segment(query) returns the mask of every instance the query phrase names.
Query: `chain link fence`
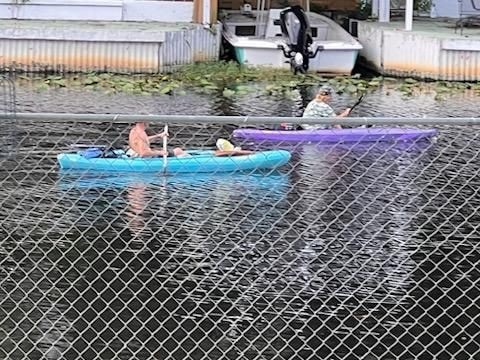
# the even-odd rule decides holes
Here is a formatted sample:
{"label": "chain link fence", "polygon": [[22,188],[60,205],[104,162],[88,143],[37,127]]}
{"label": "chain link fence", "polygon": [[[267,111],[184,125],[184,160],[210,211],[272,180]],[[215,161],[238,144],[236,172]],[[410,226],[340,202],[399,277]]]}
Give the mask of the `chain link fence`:
{"label": "chain link fence", "polygon": [[[3,119],[0,131],[3,146],[0,164],[0,359],[480,359],[479,326],[479,222],[479,127],[455,124],[434,126],[438,131],[435,137],[409,141],[301,142],[241,140],[230,135],[242,122],[170,122],[170,145],[202,150],[214,149],[217,138],[230,139],[234,144],[250,150],[285,149],[291,153],[291,160],[277,169],[177,174],[60,170],[56,155],[72,151],[72,144],[102,144],[120,149],[126,147],[131,121],[61,115],[62,119],[20,114],[17,119]],[[151,120],[151,131],[162,131],[164,122]]]}

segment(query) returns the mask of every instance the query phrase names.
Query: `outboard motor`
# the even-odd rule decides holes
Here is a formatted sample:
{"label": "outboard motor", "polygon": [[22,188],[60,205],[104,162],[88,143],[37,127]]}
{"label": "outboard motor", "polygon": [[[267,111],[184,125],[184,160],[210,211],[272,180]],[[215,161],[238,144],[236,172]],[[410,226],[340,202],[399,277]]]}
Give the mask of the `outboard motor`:
{"label": "outboard motor", "polygon": [[280,26],[284,37],[287,43],[287,48],[280,44],[279,47],[283,52],[285,57],[289,59],[292,71],[296,74],[299,72],[304,73],[308,70],[309,64],[309,59],[314,57],[320,49],[318,47],[316,52],[314,53],[310,50],[310,46],[313,42],[312,34],[307,16],[303,9],[300,6],[296,5],[285,9],[280,13]]}

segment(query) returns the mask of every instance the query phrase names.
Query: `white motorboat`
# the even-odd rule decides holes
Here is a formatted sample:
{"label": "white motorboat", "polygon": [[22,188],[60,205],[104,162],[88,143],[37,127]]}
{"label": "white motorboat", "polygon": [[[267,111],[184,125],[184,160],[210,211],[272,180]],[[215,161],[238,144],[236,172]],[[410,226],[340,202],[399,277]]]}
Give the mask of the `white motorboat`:
{"label": "white motorboat", "polygon": [[350,74],[353,68],[362,45],[336,22],[325,16],[311,12],[306,13],[300,6],[294,6],[283,9],[276,9],[262,10],[262,5],[256,6],[261,10],[252,10],[251,5],[245,4],[240,11],[225,11],[220,18],[223,25],[223,36],[225,40],[233,49],[237,61],[242,64],[254,66],[264,66],[278,68],[291,68],[295,73],[308,71],[337,74]]}

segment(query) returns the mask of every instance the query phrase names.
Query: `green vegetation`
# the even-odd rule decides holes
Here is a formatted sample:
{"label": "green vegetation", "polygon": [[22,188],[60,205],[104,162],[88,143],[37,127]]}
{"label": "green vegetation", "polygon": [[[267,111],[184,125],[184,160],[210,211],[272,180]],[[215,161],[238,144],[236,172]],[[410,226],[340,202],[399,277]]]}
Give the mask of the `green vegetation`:
{"label": "green vegetation", "polygon": [[16,76],[18,82],[30,82],[39,91],[55,88],[67,87],[72,88],[81,88],[109,93],[129,93],[143,95],[166,94],[185,94],[187,89],[196,92],[221,94],[225,97],[250,93],[259,89],[267,95],[286,95],[293,90],[303,87],[316,87],[327,84],[340,93],[358,94],[370,92],[381,88],[387,92],[395,90],[400,92],[405,96],[412,96],[422,93],[432,93],[439,99],[459,91],[472,90],[480,95],[480,83],[444,82],[424,82],[409,78],[399,79],[380,76],[369,78],[362,78],[359,73],[351,76],[339,76],[330,78],[311,73],[304,75],[294,75],[288,70],[249,68],[241,66],[234,62],[201,63],[185,66],[178,72],[170,74],[144,75],[124,75],[104,73],[95,73],[68,75],[64,76],[54,75],[43,77]]}

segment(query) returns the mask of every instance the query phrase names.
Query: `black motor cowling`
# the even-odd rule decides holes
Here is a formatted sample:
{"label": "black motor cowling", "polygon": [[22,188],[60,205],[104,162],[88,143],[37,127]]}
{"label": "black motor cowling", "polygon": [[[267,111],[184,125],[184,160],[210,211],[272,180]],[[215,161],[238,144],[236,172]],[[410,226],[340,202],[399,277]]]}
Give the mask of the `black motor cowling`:
{"label": "black motor cowling", "polygon": [[292,70],[295,74],[299,72],[304,73],[308,70],[309,64],[309,59],[314,57],[317,54],[311,51],[310,47],[313,42],[312,34],[309,22],[306,14],[301,6],[296,5],[285,9],[280,13],[280,25],[283,36],[285,39],[287,45],[286,49],[283,45],[278,46],[282,50],[284,54],[289,60]]}

